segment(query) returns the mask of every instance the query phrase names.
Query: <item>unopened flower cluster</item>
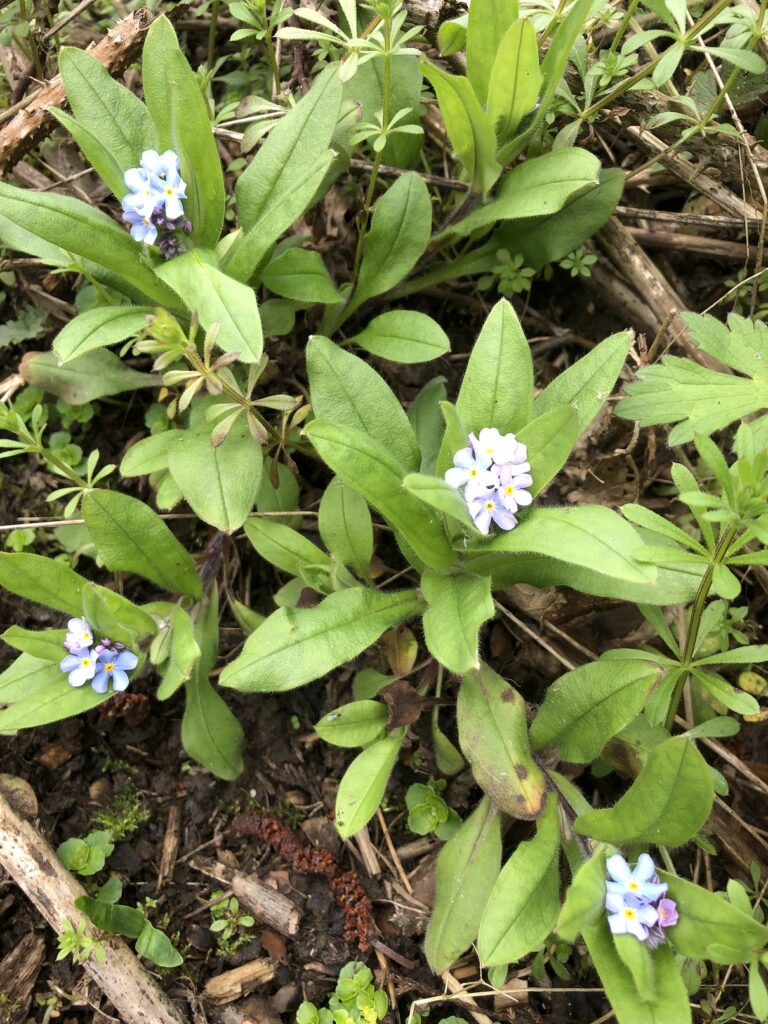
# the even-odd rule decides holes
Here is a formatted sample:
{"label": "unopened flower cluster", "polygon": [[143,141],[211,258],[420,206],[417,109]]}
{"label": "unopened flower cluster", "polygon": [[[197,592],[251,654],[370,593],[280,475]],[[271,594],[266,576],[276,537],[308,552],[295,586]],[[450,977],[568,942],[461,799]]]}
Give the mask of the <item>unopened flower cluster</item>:
{"label": "unopened flower cluster", "polygon": [[69,685],[79,688],[89,682],[96,693],[103,694],[107,692],[110,684],[115,692],[124,691],[129,685],[129,674],[138,664],[138,657],[123,645],[105,638],[95,644],[93,630],[84,618],[73,618],[68,621],[64,647],[70,653],[60,661],[60,667],[67,675]]}
{"label": "unopened flower cluster", "polygon": [[506,531],[513,529],[518,523],[515,513],[533,502],[529,489],[532,485],[526,446],[517,440],[513,432],[502,435],[497,428],[483,428],[478,435],[469,434],[467,447],[459,450],[453,458],[454,466],[445,473],[445,480],[452,486],[463,491],[463,495],[474,523],[483,534],[488,534],[492,523]]}
{"label": "unopened flower cluster", "polygon": [[608,923],[612,934],[630,934],[653,949],[665,942],[665,929],[674,926],[678,921],[677,904],[666,896],[668,886],[660,881],[653,859],[646,853],[642,853],[633,871],[623,856],[616,854],[607,859],[606,868],[610,877],[606,884],[606,908],[609,914]]}
{"label": "unopened flower cluster", "polygon": [[152,149],[142,152],[140,166],[126,171],[123,179],[130,192],[122,199],[123,219],[131,226],[130,233],[135,240],[151,245],[157,242],[164,258],[169,259],[181,252],[181,246],[177,232],[190,233],[192,225],[185,217],[182,200],[186,198],[186,184],[181,178],[179,157],[174,151],[168,150],[160,154]]}

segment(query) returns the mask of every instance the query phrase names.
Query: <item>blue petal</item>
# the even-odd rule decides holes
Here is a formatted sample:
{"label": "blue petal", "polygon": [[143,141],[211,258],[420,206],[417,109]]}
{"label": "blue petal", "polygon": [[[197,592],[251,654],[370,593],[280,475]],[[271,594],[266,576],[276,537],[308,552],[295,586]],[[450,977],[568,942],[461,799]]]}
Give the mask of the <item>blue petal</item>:
{"label": "blue petal", "polygon": [[138,658],[133,652],[126,650],[118,653],[114,660],[116,666],[122,670],[131,670],[135,668],[138,663]]}
{"label": "blue petal", "polygon": [[114,690],[119,692],[127,689],[129,682],[128,676],[121,668],[115,668],[112,674],[112,685]]}
{"label": "blue petal", "polygon": [[109,679],[109,674],[105,671],[99,671],[92,681],[92,688],[96,693],[105,694],[107,691]]}

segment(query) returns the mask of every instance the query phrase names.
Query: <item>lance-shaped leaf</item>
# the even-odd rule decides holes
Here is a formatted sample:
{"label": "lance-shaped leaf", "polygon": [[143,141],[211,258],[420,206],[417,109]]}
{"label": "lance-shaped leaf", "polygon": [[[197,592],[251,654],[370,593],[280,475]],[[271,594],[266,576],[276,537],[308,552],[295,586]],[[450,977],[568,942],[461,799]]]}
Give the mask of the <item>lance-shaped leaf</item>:
{"label": "lance-shaped leaf", "polygon": [[535,749],[557,745],[563,760],[576,763],[587,763],[597,758],[607,741],[627,725],[641,712],[650,693],[663,671],[660,665],[632,657],[624,661],[618,660],[618,652],[612,652],[611,660],[593,662],[568,672],[548,687],[544,700],[531,727],[531,742]]}
{"label": "lance-shaped leaf", "polygon": [[466,31],[467,67],[467,76],[476,94],[478,101],[484,106],[487,100],[491,104],[492,98],[489,94],[489,86],[500,45],[509,28],[518,16],[518,0],[476,0],[470,7]]}
{"label": "lance-shaped leaf", "polygon": [[405,734],[405,729],[398,729],[394,734],[373,743],[359,754],[348,767],[339,785],[335,808],[337,829],[342,838],[349,838],[363,828],[373,816],[383,797],[389,777],[397,759]]}
{"label": "lance-shaped leaf", "polygon": [[476,534],[478,532],[470,515],[467,504],[460,492],[441,478],[418,473],[406,475],[403,481],[404,489],[425,504],[440,511]]}
{"label": "lance-shaped leaf", "polygon": [[194,561],[156,513],[141,501],[119,492],[95,490],[86,494],[83,503],[83,515],[97,549],[106,566],[111,570],[138,573],[172,593],[179,593],[198,598],[203,594]]}
{"label": "lance-shaped leaf", "polygon": [[192,224],[194,241],[202,247],[214,247],[219,240],[224,218],[225,193],[222,169],[207,103],[198,76],[194,73],[182,52],[170,21],[161,15],[151,25],[144,45],[142,69],[143,87],[147,105],[157,130],[160,148],[173,150],[180,157],[181,175],[188,185],[185,212]]}
{"label": "lance-shaped leaf", "polygon": [[612,808],[593,810],[578,817],[574,826],[577,832],[592,838],[619,844],[634,842],[670,846],[679,846],[691,839],[708,818],[714,798],[712,776],[707,764],[692,742],[685,737],[674,737],[662,743],[651,751],[644,767],[629,789]]}
{"label": "lance-shaped leaf", "polygon": [[93,349],[109,346],[136,336],[147,324],[147,317],[153,313],[152,307],[134,307],[104,306],[88,310],[69,321],[56,337],[53,344],[54,351],[63,364]]}
{"label": "lance-shaped leaf", "polygon": [[350,702],[323,716],[316,725],[316,730],[324,741],[340,747],[357,747],[366,746],[381,736],[389,717],[388,707],[380,701],[365,699]]}
{"label": "lance-shaped leaf", "polygon": [[532,420],[518,432],[518,440],[526,445],[533,483],[530,492],[534,497],[551,481],[564,465],[579,435],[577,411],[571,406],[561,406],[552,409]]}
{"label": "lance-shaped leaf", "polygon": [[99,398],[148,387],[158,387],[159,379],[152,374],[136,371],[127,365],[114,353],[105,349],[95,349],[61,366],[54,351],[38,352],[26,351],[18,369],[25,382],[63,399],[70,405],[81,405]]}
{"label": "lance-shaped leaf", "polygon": [[25,552],[14,553],[4,552],[0,554],[0,586],[24,598],[74,616],[82,613],[82,596],[86,581],[73,570],[61,562],[43,556]]}
{"label": "lance-shaped leaf", "polygon": [[464,676],[459,692],[457,711],[460,747],[472,768],[476,782],[499,808],[514,817],[530,820],[537,818],[543,811],[546,798],[546,786],[543,774],[530,753],[524,700],[518,692],[485,664]]}
{"label": "lance-shaped leaf", "polygon": [[605,867],[606,853],[605,847],[601,847],[577,869],[568,890],[554,930],[565,942],[574,943],[583,929],[592,925],[605,913],[606,881],[606,871]]}
{"label": "lance-shaped leaf", "polygon": [[488,98],[487,111],[501,144],[511,140],[521,121],[535,107],[540,93],[541,75],[539,67],[537,38],[533,23],[527,19],[522,19],[510,24],[499,43],[492,68]]}
{"label": "lance-shaped leaf", "polygon": [[479,632],[482,624],[494,616],[494,606],[490,586],[490,577],[474,577],[462,575],[445,575],[426,571],[422,578],[422,592],[427,602],[427,608],[422,616],[426,644],[430,652],[442,664],[452,672],[460,674],[479,667]]}
{"label": "lance-shaped leaf", "polygon": [[266,619],[248,638],[241,654],[223,670],[220,681],[222,685],[249,692],[272,692],[289,690],[308,683],[356,656],[377,640],[385,630],[420,612],[424,604],[414,590],[385,593],[362,587],[353,587],[330,595],[314,607],[303,609],[281,608]]}
{"label": "lance-shaped leaf", "polygon": [[340,348],[324,337],[314,335],[307,347],[307,364],[313,410],[317,418],[364,432],[381,444],[402,464],[404,471],[418,469],[421,456],[413,429],[400,403],[382,376],[362,359]]}
{"label": "lance-shaped leaf", "polygon": [[329,552],[364,579],[368,578],[374,546],[373,526],[368,505],[360,494],[335,477],[326,489],[320,502],[318,524],[321,536]]}
{"label": "lance-shaped leaf", "polygon": [[241,774],[243,769],[242,748],[244,737],[242,726],[212,684],[209,677],[218,656],[218,589],[213,586],[207,603],[195,627],[195,635],[201,654],[194,667],[185,688],[185,708],[181,730],[182,743],[187,753],[219,778],[232,781]]}
{"label": "lance-shaped leaf", "polygon": [[498,178],[502,168],[496,159],[496,135],[491,120],[483,109],[467,77],[449,74],[432,64],[427,62],[424,66],[424,74],[434,88],[452,148],[462,164],[474,192],[484,195],[489,191]]}
{"label": "lance-shaped leaf", "polygon": [[481,961],[487,966],[498,966],[514,962],[541,946],[553,928],[559,909],[559,869],[560,833],[557,801],[551,800],[537,823],[535,836],[530,840],[520,844],[504,866],[489,897],[479,928],[478,949]]}
{"label": "lance-shaped leaf", "polygon": [[194,251],[178,256],[159,269],[158,274],[181,298],[190,311],[198,313],[202,327],[207,330],[218,324],[217,345],[226,352],[238,352],[240,361],[246,363],[257,362],[262,355],[263,347],[262,328],[254,290],[225,274],[198,252]]}
{"label": "lance-shaped leaf", "polygon": [[439,569],[447,568],[455,562],[456,556],[449,542],[439,515],[402,489],[403,471],[386,446],[360,431],[323,420],[315,420],[304,429],[320,456],[342,481],[363,495],[369,503],[380,512],[403,537],[419,559],[431,567]]}
{"label": "lance-shaped leaf", "polygon": [[594,349],[556,377],[534,400],[534,412],[540,415],[560,405],[571,405],[577,409],[579,433],[583,432],[603,407],[611,393],[628,354],[632,338],[630,331],[623,331],[600,342]]}
{"label": "lance-shaped leaf", "polygon": [[618,953],[606,920],[585,929],[584,936],[590,954],[617,1018],[623,1024],[679,1024],[691,1024],[691,1014],[688,995],[672,951],[667,943],[652,952],[655,989],[653,1002],[644,1001],[644,994],[638,991],[633,975]]}
{"label": "lance-shaped leaf", "polygon": [[679,922],[667,931],[668,939],[676,951],[687,958],[711,960],[723,964],[744,963],[755,953],[768,945],[768,927],[718,894],[668,872],[660,871],[659,876],[668,886],[668,896],[678,904]]}
{"label": "lance-shaped leaf", "polygon": [[82,713],[109,699],[114,693],[98,694],[87,684],[81,688],[73,688],[68,684],[66,676],[57,663],[46,662],[27,654],[22,654],[5,673],[0,676],[0,703],[10,703],[0,714],[0,732],[10,732],[56,722]]}
{"label": "lance-shaped leaf", "polygon": [[476,809],[447,842],[439,855],[436,868],[436,891],[434,908],[425,936],[425,951],[429,964],[436,973],[446,970],[464,953],[476,937],[485,905],[499,873],[501,862],[501,839],[499,813],[486,796]]}

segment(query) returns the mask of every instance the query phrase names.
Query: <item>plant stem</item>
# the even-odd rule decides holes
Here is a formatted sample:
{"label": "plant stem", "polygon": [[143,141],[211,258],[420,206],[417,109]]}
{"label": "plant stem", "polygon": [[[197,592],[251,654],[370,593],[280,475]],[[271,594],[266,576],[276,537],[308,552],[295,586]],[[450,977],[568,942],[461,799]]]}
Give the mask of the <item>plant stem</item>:
{"label": "plant stem", "polygon": [[[269,63],[272,71],[273,81],[273,88],[272,93],[273,97],[279,94],[280,88],[280,73],[276,58],[276,54],[270,24],[270,20],[266,15],[266,10],[264,19],[265,41]],[[274,6],[278,14],[282,6],[282,0],[279,0]]]}
{"label": "plant stem", "polygon": [[711,587],[715,567],[722,563],[728,552],[737,530],[737,526],[731,525],[724,530],[713,553],[712,560],[702,578],[694,600],[681,663],[686,670],[676,685],[671,701],[666,723],[667,729],[671,731],[689,674],[688,670],[693,660],[698,642],[698,636],[702,618]]}
{"label": "plant stem", "polygon": [[215,52],[216,36],[220,6],[220,0],[213,0],[211,11],[211,18],[209,26],[207,53],[207,66],[209,73],[212,73],[215,61]]}
{"label": "plant stem", "polygon": [[632,18],[639,3],[639,0],[631,0],[624,14],[611,43],[609,50],[611,54],[615,52],[622,40],[628,26]]}
{"label": "plant stem", "polygon": [[78,474],[66,463],[53,454],[53,452],[41,446],[38,450],[40,457],[58,469],[60,474],[71,481],[75,485],[84,489],[88,489],[89,485],[87,481]]}

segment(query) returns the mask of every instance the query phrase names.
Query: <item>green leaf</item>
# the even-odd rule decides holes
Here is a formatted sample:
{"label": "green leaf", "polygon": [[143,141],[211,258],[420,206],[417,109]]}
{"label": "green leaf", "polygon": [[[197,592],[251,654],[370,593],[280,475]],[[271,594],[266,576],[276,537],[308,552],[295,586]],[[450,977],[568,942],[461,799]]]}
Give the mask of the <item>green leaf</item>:
{"label": "green leaf", "polygon": [[747,376],[768,380],[768,326],[761,321],[731,313],[727,316],[727,326],[714,316],[687,312],[680,315],[693,338],[703,350],[720,362]]}
{"label": "green leaf", "polygon": [[241,527],[252,510],[260,487],[263,469],[262,449],[253,439],[242,416],[221,444],[214,448],[211,442],[210,426],[193,430],[176,431],[173,443],[169,450],[168,468],[183,497],[202,520],[222,531],[230,533]]}
{"label": "green leaf", "polygon": [[28,553],[4,553],[0,554],[0,585],[19,596],[73,616],[80,615],[82,611],[84,579],[63,563],[44,556]]}
{"label": "green leaf", "polygon": [[364,498],[356,491],[335,477],[325,490],[320,503],[318,524],[321,537],[328,550],[364,580],[368,578],[374,547],[373,528],[369,508]]}
{"label": "green leaf", "polygon": [[33,192],[0,182],[0,206],[2,210],[0,221],[0,240],[13,248],[13,236],[6,234],[2,221],[8,221],[12,227],[16,225],[47,243],[59,246],[67,252],[83,257],[117,274],[155,302],[175,308],[177,300],[141,259],[141,246],[108,215],[77,199],[48,192]]}
{"label": "green leaf", "polygon": [[271,518],[252,518],[245,525],[245,533],[259,555],[278,568],[292,575],[299,575],[306,566],[311,565],[330,566],[330,556],[301,533]]}
{"label": "green leaf", "polygon": [[606,851],[604,847],[599,847],[597,851],[578,868],[568,889],[555,928],[558,935],[566,942],[573,944],[584,929],[596,923],[605,913],[606,881],[606,871],[605,867]]}
{"label": "green leaf", "polygon": [[432,209],[428,189],[420,175],[415,172],[407,172],[399,177],[375,204],[370,228],[365,238],[364,252],[355,293],[345,313],[346,317],[368,299],[388,291],[404,279],[427,248],[431,233]]}
{"label": "green leaf", "polygon": [[343,90],[336,68],[329,68],[318,76],[306,96],[276,124],[236,184],[238,214],[243,234],[229,250],[225,262],[228,272],[240,280],[247,281],[277,238],[292,225],[311,203],[325,176],[333,156],[329,149],[339,116]]}
{"label": "green leaf", "polygon": [[617,953],[632,977],[638,992],[642,1001],[652,1003],[656,1002],[656,995],[653,959],[650,950],[646,944],[640,941],[634,936],[628,934],[614,935],[614,943]]}
{"label": "green leaf", "polygon": [[378,738],[386,726],[389,715],[386,705],[376,700],[357,700],[340,707],[321,718],[315,727],[317,732],[324,741],[340,747],[353,747],[366,746]]}
{"label": "green leaf", "polygon": [[219,240],[224,220],[225,197],[223,175],[206,99],[203,93],[201,80],[191,69],[179,46],[174,29],[166,17],[162,15],[154,19],[147,34],[143,50],[142,77],[146,103],[157,130],[160,149],[173,149],[180,158],[182,179],[187,183],[185,212],[193,227],[192,236],[197,246],[212,248]]}
{"label": "green leaf", "polygon": [[97,694],[88,684],[81,688],[73,688],[68,684],[66,675],[56,663],[44,662],[23,653],[10,669],[0,676],[0,702],[9,702],[10,706],[0,712],[0,734],[48,724],[83,713],[111,698],[113,693]]}
{"label": "green leaf", "polygon": [[182,965],[184,961],[181,955],[164,932],[154,927],[150,922],[145,920],[145,923],[135,945],[136,952],[160,967],[169,968],[174,968]]}
{"label": "green leaf", "polygon": [[134,604],[122,595],[108,588],[87,582],[83,589],[81,613],[92,626],[95,632],[101,636],[106,636],[133,649],[141,645],[144,640],[156,634],[158,625],[150,613]]}
{"label": "green leaf", "polygon": [[499,814],[489,799],[485,796],[476,809],[447,842],[438,857],[436,869],[436,891],[434,908],[425,936],[425,953],[431,967],[436,974],[447,970],[467,949],[476,937],[481,917],[501,867],[501,838]]}
{"label": "green leaf", "polygon": [[420,469],[421,473],[430,475],[435,473],[438,455],[445,426],[440,406],[446,399],[445,377],[436,377],[424,386],[408,409],[408,417],[414,430],[422,456]]}
{"label": "green leaf", "polygon": [[662,668],[651,660],[616,660],[617,651],[610,660],[598,660],[568,672],[548,687],[542,704],[531,727],[531,741],[534,749],[558,746],[562,760],[575,763],[589,763],[597,758],[607,742],[640,714],[651,691],[660,678]]}
{"label": "green leaf", "polygon": [[185,707],[181,730],[182,743],[187,753],[220,779],[235,780],[243,771],[242,748],[245,736],[240,723],[211,683],[209,677],[217,658],[219,645],[218,616],[218,592],[215,584],[211,589],[209,599],[196,625],[195,633],[202,655],[194,667],[185,688]]}
{"label": "green leaf", "polygon": [[483,109],[468,79],[462,76],[448,74],[433,64],[426,62],[422,71],[434,89],[452,148],[457,158],[462,164],[473,191],[485,196],[497,180],[502,169],[496,158],[496,137],[492,122]]}
{"label": "green leaf", "polygon": [[518,17],[518,0],[474,0],[473,6],[470,6],[466,32],[466,43],[467,75],[481,106],[488,102],[489,108],[493,100],[493,93],[489,88],[492,78],[492,72],[502,41],[511,25]]}
{"label": "green leaf", "polygon": [[358,491],[400,532],[419,558],[431,567],[440,569],[449,567],[455,562],[456,556],[449,543],[439,517],[402,489],[403,469],[390,454],[391,445],[375,441],[363,432],[323,420],[315,420],[304,430],[321,457],[344,483]]}
{"label": "green leaf", "polygon": [[478,955],[485,966],[497,966],[518,961],[527,954],[540,948],[553,928],[559,911],[559,867],[560,833],[557,801],[551,800],[537,823],[535,836],[530,840],[520,844],[504,866],[489,897],[480,923],[478,939]]}
{"label": "green leaf", "polygon": [[361,333],[351,338],[350,342],[370,353],[384,359],[407,364],[426,362],[450,351],[450,340],[440,325],[432,318],[424,313],[408,310],[391,310],[374,318]]}
{"label": "green leaf", "polygon": [[220,683],[246,692],[281,692],[301,686],[321,676],[356,656],[377,640],[385,630],[420,612],[424,605],[414,590],[384,593],[361,587],[354,587],[331,594],[314,607],[303,609],[281,608],[270,616],[247,639],[242,653],[223,670]]}
{"label": "green leaf", "polygon": [[130,478],[136,476],[147,475],[167,468],[170,449],[175,441],[175,432],[172,428],[156,434],[145,437],[137,441],[128,449],[119,467],[121,476]]}
{"label": "green leaf", "polygon": [[584,936],[588,950],[618,1021],[622,1024],[679,1024],[690,1024],[692,1018],[687,994],[679,969],[669,945],[664,945],[652,952],[655,986],[655,1002],[643,1002],[643,995],[638,991],[632,974],[619,955],[605,919],[585,929]]}
{"label": "green leaf", "polygon": [[520,694],[485,664],[463,677],[458,697],[457,714],[460,747],[472,768],[475,781],[499,808],[514,817],[532,821],[543,812],[546,799],[546,786],[544,776],[530,753],[525,705]]}
{"label": "green leaf", "polygon": [[641,368],[636,382],[625,387],[626,397],[616,405],[616,414],[623,418],[636,420],[642,426],[664,423],[676,423],[669,435],[669,445],[679,445],[692,441],[696,434],[710,434],[750,414],[768,408],[768,381],[762,378],[750,379],[717,372],[692,361],[667,355],[660,363]]}
{"label": "green leaf", "polygon": [[401,463],[404,470],[417,469],[420,461],[420,453],[413,429],[399,401],[381,376],[363,360],[340,348],[324,337],[314,335],[307,347],[307,364],[312,405],[316,418],[330,421],[337,427],[350,427],[367,434],[371,439],[386,447],[388,453]]}
{"label": "green leaf", "polygon": [[456,410],[468,432],[477,433],[485,427],[496,427],[501,433],[516,432],[528,423],[532,414],[533,370],[530,350],[514,309],[507,300],[502,299],[494,306],[486,320],[472,350],[456,403]]}
{"label": "green leaf", "polygon": [[305,303],[316,303],[333,304],[339,302],[341,297],[329,275],[322,258],[318,252],[295,247],[291,247],[272,260],[265,269],[261,282],[274,293],[283,297]]}
{"label": "green leaf", "polygon": [[[138,166],[143,151],[157,148],[156,132],[147,108],[134,93],[113,78],[100,61],[87,51],[65,45],[59,52],[59,69],[69,105],[74,116],[74,126],[67,124],[70,118],[64,120],[86,158],[119,200],[129,191],[122,180],[126,169]],[[59,111],[51,107],[51,112],[58,117]]]}
{"label": "green leaf", "polygon": [[598,344],[594,349],[556,377],[534,400],[534,410],[537,416],[563,405],[572,405],[577,409],[579,433],[585,431],[603,407],[611,393],[628,354],[631,343],[631,332],[624,331],[607,338]]}
{"label": "green leaf", "polygon": [[534,497],[555,477],[567,460],[579,436],[578,416],[573,406],[561,406],[552,409],[532,420],[517,433],[518,440],[527,446],[528,461],[531,467],[531,475],[533,482],[530,492]]}
{"label": "green leaf", "polygon": [[743,963],[768,945],[768,928],[729,902],[722,894],[716,893],[667,872],[659,871],[660,879],[668,884],[668,896],[678,904],[679,919],[677,925],[667,930],[666,935],[676,952],[686,957],[711,960],[723,964]]}
{"label": "green leaf", "polygon": [[17,626],[10,626],[2,635],[2,639],[10,646],[43,661],[60,662],[65,655],[64,642],[67,630],[61,629],[37,630],[26,629]]}
{"label": "green leaf", "polygon": [[[344,102],[353,102],[361,108],[360,120],[364,123],[372,123],[383,107],[384,84],[386,78],[389,92],[389,111],[399,113],[406,111],[398,122],[398,127],[419,125],[423,116],[424,108],[421,102],[422,84],[421,60],[416,53],[393,53],[389,59],[389,76],[387,80],[385,57],[379,51],[363,64],[359,64],[353,77],[344,84]],[[395,131],[389,135],[381,155],[384,164],[402,168],[412,167],[416,162],[421,149],[423,138],[421,133],[406,133]]]}
{"label": "green leaf", "polygon": [[138,573],[173,594],[181,593],[196,598],[202,597],[202,589],[193,560],[157,514],[141,501],[119,492],[95,490],[86,494],[83,503],[83,515],[100,556],[109,570]]}
{"label": "green leaf", "polygon": [[762,977],[760,970],[760,962],[754,957],[750,963],[749,974],[749,995],[751,1010],[754,1015],[761,1021],[768,1019],[768,989]]}
{"label": "green leaf", "polygon": [[596,234],[614,212],[623,192],[625,176],[617,167],[599,171],[599,184],[572,195],[558,212],[549,215],[505,221],[491,238],[491,254],[500,248],[522,255],[525,266],[538,270],[567,256]]}
{"label": "green leaf", "polygon": [[494,616],[494,606],[490,586],[490,577],[451,576],[427,571],[422,578],[422,591],[427,604],[423,617],[425,641],[430,652],[438,661],[452,672],[461,674],[480,667],[479,646],[479,632],[482,625]]}
{"label": "green leaf", "polygon": [[105,349],[95,349],[61,366],[54,351],[42,352],[26,352],[19,369],[26,383],[61,398],[70,405],[81,405],[100,398],[148,387],[158,387],[159,379],[151,374],[136,371],[123,363],[116,354]]}
{"label": "green leaf", "polygon": [[145,606],[146,610],[157,616],[161,623],[162,646],[158,654],[154,644],[150,650],[150,659],[159,665],[161,679],[156,695],[159,700],[167,700],[183,685],[188,681],[193,670],[201,655],[200,647],[195,637],[194,625],[188,613],[178,605],[167,602],[154,602]]}
{"label": "green leaf", "polygon": [[693,668],[692,674],[698,683],[702,686],[723,705],[738,714],[747,715],[757,714],[760,710],[760,706],[754,696],[733,687],[715,673]]}
{"label": "green leaf", "polygon": [[450,517],[470,530],[477,533],[466,503],[460,492],[441,478],[422,474],[408,474],[403,480],[402,485],[406,491],[415,496],[418,500]]}
{"label": "green leaf", "polygon": [[139,910],[125,905],[108,903],[86,895],[75,898],[74,906],[87,916],[96,927],[102,931],[112,934],[117,934],[136,940],[147,922],[144,914]]}
{"label": "green leaf", "polygon": [[619,844],[641,841],[648,844],[678,846],[690,840],[708,819],[714,796],[711,773],[705,761],[692,742],[684,737],[675,737],[662,743],[650,751],[645,765],[631,787],[612,808],[591,811],[578,817],[574,826],[576,831],[591,838]]}
{"label": "green leaf", "polygon": [[500,41],[493,62],[488,93],[487,113],[493,124],[501,144],[511,141],[522,119],[534,109],[540,93],[541,75],[539,67],[537,38],[532,22],[526,18],[511,23]]}
{"label": "green leaf", "polygon": [[484,205],[450,226],[443,234],[467,235],[482,228],[493,226],[498,222],[524,218],[549,216],[562,209],[571,198],[598,184],[600,165],[596,157],[584,149],[572,147],[558,149],[515,165],[504,177],[496,195]]}
{"label": "green leaf", "polygon": [[153,313],[152,307],[126,307],[104,306],[89,310],[80,314],[66,324],[56,337],[53,344],[54,352],[63,364],[90,350],[111,345],[135,336],[147,326],[147,317]]}
{"label": "green leaf", "polygon": [[263,347],[262,328],[255,293],[249,286],[242,284],[215,267],[199,251],[183,254],[165,263],[156,273],[181,297],[189,311],[198,313],[202,327],[209,331],[215,323],[219,325],[216,343],[224,352],[239,352],[239,361],[245,363],[257,362],[262,355]]}
{"label": "green leaf", "polygon": [[405,733],[403,728],[389,737],[376,741],[360,753],[349,766],[343,776],[338,789],[335,808],[337,829],[342,838],[347,839],[362,829],[374,815],[383,797],[389,777],[398,757]]}

